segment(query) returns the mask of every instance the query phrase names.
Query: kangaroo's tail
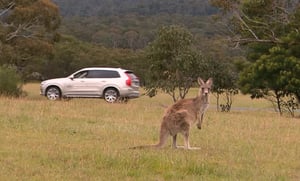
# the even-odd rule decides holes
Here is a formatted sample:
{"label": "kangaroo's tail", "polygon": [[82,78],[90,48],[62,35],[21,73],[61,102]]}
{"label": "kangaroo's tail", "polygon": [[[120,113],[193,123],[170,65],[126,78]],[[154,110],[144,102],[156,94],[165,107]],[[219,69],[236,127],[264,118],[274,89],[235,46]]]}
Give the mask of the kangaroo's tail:
{"label": "kangaroo's tail", "polygon": [[156,148],[160,148],[157,144],[155,145],[143,145],[131,147],[128,148],[131,149],[146,149],[151,148],[149,149],[153,148],[155,149]]}
{"label": "kangaroo's tail", "polygon": [[152,148],[156,149],[154,148],[158,149],[164,147],[168,136],[169,136],[169,132],[165,127],[167,126],[162,126],[163,128],[162,127],[160,131],[160,135],[159,142],[157,144],[151,145],[144,145],[132,147],[128,148],[130,149],[141,149]]}

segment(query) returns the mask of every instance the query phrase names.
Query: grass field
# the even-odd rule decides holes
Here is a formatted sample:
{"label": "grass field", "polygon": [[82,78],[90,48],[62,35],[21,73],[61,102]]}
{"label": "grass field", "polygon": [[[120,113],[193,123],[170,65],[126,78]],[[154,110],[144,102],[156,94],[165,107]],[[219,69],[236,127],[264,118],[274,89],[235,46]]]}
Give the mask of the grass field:
{"label": "grass field", "polygon": [[[133,180],[144,180],[148,181],[173,180],[252,180],[260,181],[275,180],[300,180],[300,118],[280,117],[277,113],[264,109],[270,107],[269,103],[262,100],[252,100],[245,96],[240,95],[235,98],[233,106],[255,108],[254,109],[224,113],[216,112],[213,95],[211,98],[212,104],[205,117],[204,123],[200,132],[195,125],[191,131],[190,145],[202,148],[198,150],[187,150],[179,149],[175,150],[170,147],[171,140],[165,148],[160,150],[147,149],[137,150],[127,149],[132,146],[151,144],[157,143],[161,118],[164,110],[160,104],[167,105],[172,103],[171,98],[163,94],[153,98],[143,97],[130,101],[126,104],[108,104],[102,99],[74,99],[67,101],[51,102],[40,96],[38,84],[29,84],[24,87],[28,94],[26,98],[15,99],[0,97],[0,180]],[[180,134],[178,142],[183,146],[183,140]],[[189,94],[189,98],[196,94],[196,89]]]}

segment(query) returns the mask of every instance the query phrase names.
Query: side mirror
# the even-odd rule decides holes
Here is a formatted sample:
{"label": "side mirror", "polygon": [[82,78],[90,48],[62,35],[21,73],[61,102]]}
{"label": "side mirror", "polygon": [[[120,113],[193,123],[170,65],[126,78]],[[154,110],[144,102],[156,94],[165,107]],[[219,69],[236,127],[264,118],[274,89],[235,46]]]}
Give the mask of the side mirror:
{"label": "side mirror", "polygon": [[68,77],[72,80],[74,80],[74,76],[72,75]]}

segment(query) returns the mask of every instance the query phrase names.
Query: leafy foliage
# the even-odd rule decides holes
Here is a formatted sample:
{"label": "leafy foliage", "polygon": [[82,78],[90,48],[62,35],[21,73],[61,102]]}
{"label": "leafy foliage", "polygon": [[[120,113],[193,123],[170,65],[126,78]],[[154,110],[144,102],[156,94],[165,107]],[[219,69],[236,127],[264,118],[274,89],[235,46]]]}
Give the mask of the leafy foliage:
{"label": "leafy foliage", "polygon": [[138,75],[143,74],[143,70],[141,69],[139,64],[143,61],[142,56],[140,52],[127,49],[114,49],[92,44],[85,42],[79,40],[71,36],[66,36],[61,36],[60,42],[54,43],[54,51],[52,56],[44,59],[40,61],[40,64],[36,64],[36,69],[42,73],[43,78],[47,78],[62,77],[66,76],[81,68],[86,67],[98,66],[109,67],[120,67],[134,70]]}
{"label": "leafy foliage", "polygon": [[[213,77],[214,79],[214,83],[212,91],[216,94],[217,102],[217,109],[221,108],[221,111],[228,112],[231,110],[231,106],[233,102],[233,96],[237,94],[238,94],[238,87],[237,83],[238,77],[238,73],[234,64],[224,57],[223,59],[220,58],[216,59],[212,59],[208,61],[207,71],[206,71],[209,75],[209,77]],[[222,104],[220,103],[220,99],[223,95],[224,97],[225,102]]]}
{"label": "leafy foliage", "polygon": [[58,37],[56,31],[60,24],[60,19],[58,9],[58,7],[49,0],[19,0],[15,1],[9,0],[5,0],[0,2],[0,54],[2,55],[0,58],[0,65],[9,64],[17,67],[18,71],[21,72],[25,75],[30,71],[28,67],[32,67],[40,58],[44,58],[52,53],[52,48],[53,42],[57,40]]}
{"label": "leafy foliage", "polygon": [[196,34],[211,36],[215,34],[218,29],[214,27],[209,15],[216,13],[216,8],[209,5],[209,0],[201,0],[197,1],[191,0],[182,1],[166,0],[162,1],[158,0],[152,0],[148,1],[142,0],[97,0],[80,1],[74,0],[62,1],[54,0],[60,7],[63,17],[63,21],[61,29],[61,33],[69,34],[81,40],[102,45],[106,47],[115,48],[144,49],[148,44],[154,40],[157,29],[163,26],[169,26],[175,24],[183,25]]}
{"label": "leafy foliage", "polygon": [[[184,98],[190,88],[193,84],[197,77],[204,71],[202,63],[203,62],[203,58],[200,53],[193,49],[193,37],[191,33],[186,29],[182,27],[178,26],[167,26],[169,27],[164,27],[159,30],[157,38],[150,45],[146,52],[148,60],[147,64],[149,68],[149,71],[146,77],[146,87],[148,95],[153,96],[156,94],[157,89],[161,89],[165,92],[172,96],[173,100],[176,101],[179,97],[180,99]],[[177,96],[177,91],[180,93]]]}
{"label": "leafy foliage", "polygon": [[[242,86],[242,91],[245,93],[251,93],[253,98],[259,98],[263,97],[275,102],[281,114],[282,98],[286,96],[293,95],[298,95],[299,88],[300,84],[300,80],[298,75],[300,75],[300,59],[295,57],[291,55],[289,50],[281,47],[274,47],[270,50],[269,54],[261,56],[257,61],[244,71],[244,72],[241,76],[240,83]],[[270,96],[275,98],[275,100],[270,99]]]}
{"label": "leafy foliage", "polygon": [[241,44],[247,44],[255,42],[258,43],[269,43],[273,44],[282,42],[281,41],[280,37],[285,34],[289,32],[289,28],[287,26],[290,22],[291,16],[297,9],[299,5],[299,0],[284,0],[280,1],[276,0],[257,0],[253,1],[235,0],[226,1],[220,0],[211,0],[213,5],[220,8],[224,14],[222,16],[226,22],[233,42],[238,46]]}
{"label": "leafy foliage", "polygon": [[[300,62],[299,49],[299,38],[300,18],[299,14],[300,10],[300,6],[299,1],[292,0],[276,1],[278,0],[258,1],[228,1],[224,2],[219,0],[212,0],[215,5],[223,8],[225,14],[227,14],[228,19],[231,24],[231,29],[233,33],[232,40],[237,45],[243,44],[247,46],[248,50],[248,60],[252,62],[252,65],[245,69],[240,78],[240,82],[241,88],[244,93],[251,93],[253,98],[265,98],[275,103],[280,113],[282,113],[282,106],[291,104],[287,103],[295,96],[300,102],[299,89]],[[288,101],[285,100],[288,96]]]}
{"label": "leafy foliage", "polygon": [[215,13],[216,9],[209,4],[209,0],[197,0],[199,1],[191,0],[184,0],[186,1],[178,0],[163,0],[165,1],[157,0],[95,0],[84,0],[86,1],[70,0],[65,1],[59,0],[52,0],[56,3],[60,5],[63,16],[92,16],[96,15],[103,16],[131,14],[145,15],[149,16],[155,14],[166,13],[198,15],[206,15],[210,14]]}
{"label": "leafy foliage", "polygon": [[3,66],[1,67],[0,68],[0,95],[11,96],[20,96],[22,93],[22,80],[20,76],[21,75],[18,75],[15,69],[11,67],[7,66]]}

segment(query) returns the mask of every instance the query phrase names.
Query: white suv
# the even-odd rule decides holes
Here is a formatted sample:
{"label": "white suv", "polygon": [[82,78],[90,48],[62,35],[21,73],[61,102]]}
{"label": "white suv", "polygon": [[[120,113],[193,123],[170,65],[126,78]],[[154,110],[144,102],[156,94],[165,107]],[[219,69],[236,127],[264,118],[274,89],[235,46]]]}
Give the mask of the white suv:
{"label": "white suv", "polygon": [[40,94],[47,97],[50,100],[57,100],[63,98],[71,98],[75,97],[86,98],[104,98],[107,102],[111,103],[115,102],[120,99],[125,100],[132,98],[139,98],[139,80],[135,74],[132,71],[119,68],[102,68],[94,67],[92,68],[84,68],[76,72],[65,78],[59,78],[46,80],[41,83],[40,90]]}

